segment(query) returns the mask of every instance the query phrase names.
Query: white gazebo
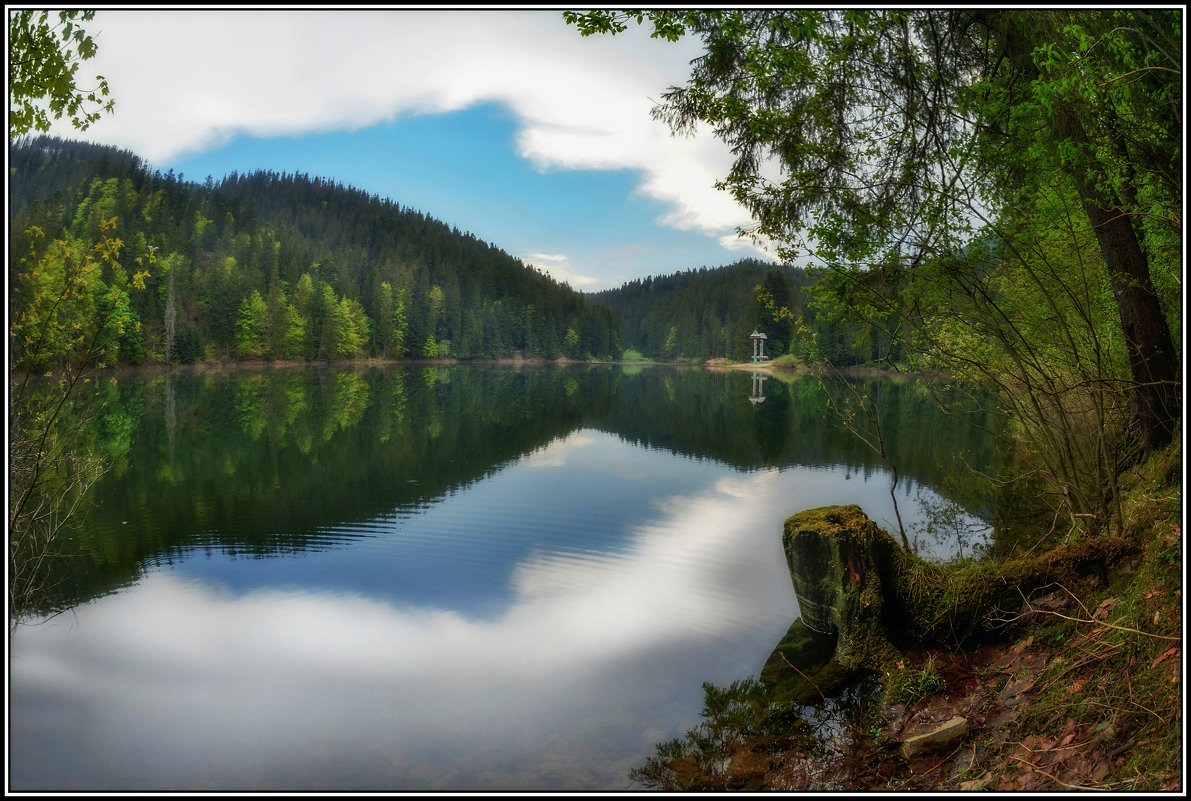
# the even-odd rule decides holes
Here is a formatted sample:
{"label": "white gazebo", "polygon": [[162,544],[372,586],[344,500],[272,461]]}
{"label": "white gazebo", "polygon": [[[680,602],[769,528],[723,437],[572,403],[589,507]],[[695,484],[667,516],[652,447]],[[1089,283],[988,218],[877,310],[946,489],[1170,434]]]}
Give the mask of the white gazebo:
{"label": "white gazebo", "polygon": [[753,344],[753,351],[752,360],[754,364],[765,360],[764,351],[764,343],[767,338],[764,333],[760,333],[755,329],[750,336]]}

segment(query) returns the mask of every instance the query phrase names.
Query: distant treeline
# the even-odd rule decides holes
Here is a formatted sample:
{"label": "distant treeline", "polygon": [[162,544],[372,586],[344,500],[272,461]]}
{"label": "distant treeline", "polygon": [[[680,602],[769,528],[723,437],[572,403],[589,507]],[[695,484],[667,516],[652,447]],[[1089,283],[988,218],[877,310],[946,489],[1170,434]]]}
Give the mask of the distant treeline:
{"label": "distant treeline", "polygon": [[[593,294],[589,297],[612,308],[623,318],[622,342],[644,355],[661,360],[703,360],[715,357],[744,362],[752,356],[751,332],[765,333],[765,356],[771,357],[789,354],[803,361],[826,361],[837,366],[850,366],[882,359],[897,360],[901,351],[890,349],[888,337],[873,326],[847,321],[834,305],[821,302],[816,275],[796,267],[746,259],[728,266],[685,270],[674,274],[635,280],[615,289]],[[776,313],[785,308],[790,315]]]}
{"label": "distant treeline", "polygon": [[787,323],[778,324],[757,300],[757,286],[763,284],[786,306],[792,309],[801,307],[801,290],[809,281],[804,270],[748,259],[726,267],[692,269],[670,275],[634,280],[617,289],[592,294],[592,298],[618,312],[623,321],[622,337],[626,345],[654,359],[690,359],[725,358],[741,360],[751,357],[750,335],[755,328],[766,333],[768,356],[789,352],[794,333],[793,327]]}
{"label": "distant treeline", "polygon": [[[629,347],[655,359],[749,358],[754,328],[767,334],[767,354],[829,359],[837,364],[856,364],[884,354],[872,332],[837,321],[813,303],[813,279],[801,269],[753,260],[633,281],[618,289],[589,295],[578,293],[489,243],[393,201],[310,175],[258,172],[196,182],[155,170],[128,150],[38,136],[19,139],[10,146],[10,304],[13,364],[37,370],[70,359],[97,336],[111,343],[89,355],[98,365],[243,360],[336,360],[368,357],[486,359],[511,356],[616,359]],[[83,256],[104,243],[119,242],[118,258],[83,266]],[[774,307],[791,309],[802,326],[773,315]],[[759,286],[774,301],[770,308],[758,301]]]}

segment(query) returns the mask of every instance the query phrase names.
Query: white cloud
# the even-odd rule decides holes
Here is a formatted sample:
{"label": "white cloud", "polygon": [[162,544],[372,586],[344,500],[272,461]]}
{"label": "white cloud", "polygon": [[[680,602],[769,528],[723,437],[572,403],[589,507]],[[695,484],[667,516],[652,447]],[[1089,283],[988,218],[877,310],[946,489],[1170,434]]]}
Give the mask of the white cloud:
{"label": "white cloud", "polygon": [[[638,192],[668,207],[658,224],[704,234],[720,244],[731,238],[733,249],[752,249],[747,240],[735,241],[734,229],[750,221],[746,211],[712,184],[727,171],[732,155],[707,132],[693,138],[676,138],[648,113],[663,91],[686,80],[690,60],[701,52],[697,42],[670,43],[649,39],[645,30],[634,28],[616,37],[582,37],[554,11],[458,11],[356,10],[238,11],[98,11],[93,26],[100,52],[84,69],[107,76],[117,103],[116,111],[87,132],[94,140],[127,148],[155,164],[217,146],[239,135],[270,137],[360,128],[403,116],[459,110],[484,100],[505,104],[519,121],[518,152],[540,169],[627,169],[641,172]],[[580,289],[596,280],[549,262],[541,266]],[[55,132],[72,137],[72,129],[59,127]]]}
{"label": "white cloud", "polygon": [[600,280],[592,276],[570,271],[569,266],[569,258],[563,254],[553,254],[531,253],[521,257],[522,261],[543,271],[558,281],[568,284],[573,288],[581,290],[590,288]]}

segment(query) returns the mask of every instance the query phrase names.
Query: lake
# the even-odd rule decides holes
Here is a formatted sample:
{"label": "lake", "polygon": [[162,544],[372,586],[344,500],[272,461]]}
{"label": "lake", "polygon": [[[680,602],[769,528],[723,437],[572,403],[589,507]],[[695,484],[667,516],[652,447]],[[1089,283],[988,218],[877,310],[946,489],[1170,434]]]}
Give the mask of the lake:
{"label": "lake", "polygon": [[[104,405],[87,437],[91,445],[125,453],[93,489],[94,505],[56,570],[67,578],[10,637],[10,787],[14,790],[105,791],[389,791],[622,790],[658,744],[698,723],[705,682],[723,684],[756,674],[799,612],[780,543],[784,518],[805,508],[855,502],[896,536],[898,513],[918,551],[942,559],[975,554],[989,538],[989,502],[948,479],[960,458],[983,470],[996,467],[991,436],[942,411],[912,380],[856,379],[853,388],[880,403],[885,452],[898,467],[898,484],[877,452],[836,423],[825,390],[810,379],[763,381],[744,372],[669,367],[456,365],[269,369],[131,374],[98,384]],[[926,510],[949,501],[959,505],[958,527],[928,525]],[[990,427],[991,415],[973,412],[975,422]]]}

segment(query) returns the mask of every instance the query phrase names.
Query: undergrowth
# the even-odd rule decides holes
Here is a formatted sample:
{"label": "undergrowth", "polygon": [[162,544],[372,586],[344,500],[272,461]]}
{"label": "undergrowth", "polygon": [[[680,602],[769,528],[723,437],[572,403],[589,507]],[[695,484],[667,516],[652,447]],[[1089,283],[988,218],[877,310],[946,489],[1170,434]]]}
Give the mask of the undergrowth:
{"label": "undergrowth", "polygon": [[1105,755],[1112,766],[1092,787],[1105,790],[1167,791],[1179,788],[1182,765],[1182,616],[1181,451],[1173,448],[1124,477],[1123,517],[1129,536],[1144,545],[1139,557],[1115,572],[1100,589],[1081,597],[1062,586],[1075,603],[1061,614],[1050,612],[1032,633],[1036,641],[1058,652],[1036,685],[1037,695],[1015,728],[1018,740],[1066,726],[1082,735],[1080,751]]}
{"label": "undergrowth", "polygon": [[[867,680],[849,701],[823,698],[823,705],[800,706],[790,693],[774,694],[760,682],[743,682],[721,691],[706,684],[705,721],[685,736],[658,746],[658,754],[632,776],[644,785],[666,790],[856,790],[1021,790],[1045,792],[1076,790],[1165,792],[1182,791],[1182,550],[1181,439],[1120,478],[1122,525],[1117,536],[1103,533],[1013,558],[970,560],[945,567],[907,560],[896,570],[902,591],[896,612],[910,608],[913,628],[933,634],[944,650],[902,651],[891,659],[874,660],[880,687]],[[921,773],[899,756],[883,722],[897,705],[909,712],[934,703],[941,711],[956,703],[954,689],[946,686],[966,663],[977,722],[968,741]],[[805,679],[804,670],[790,661],[811,646],[800,642],[798,621],[765,667],[769,678],[788,667]],[[818,515],[867,541],[872,531],[851,507],[807,511],[805,520]],[[981,644],[948,649],[945,641],[972,629],[977,621],[998,623]],[[1012,681],[997,659],[1038,667],[1029,680]],[[1004,690],[1024,694],[1021,705],[1006,708]],[[1016,594],[1012,609],[1006,602],[1006,587]],[[825,689],[810,681],[816,696]]]}

